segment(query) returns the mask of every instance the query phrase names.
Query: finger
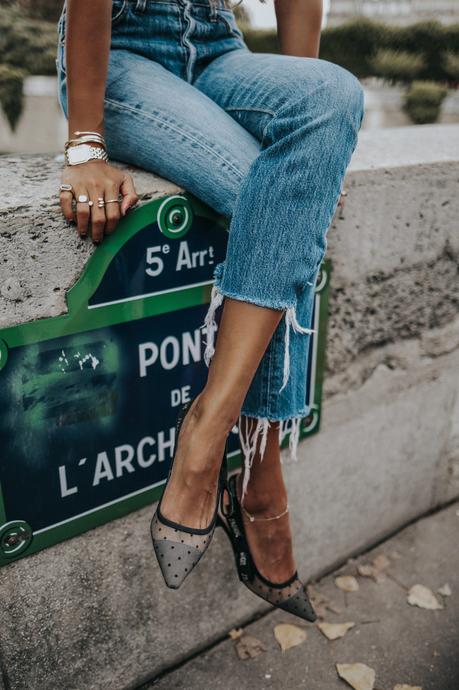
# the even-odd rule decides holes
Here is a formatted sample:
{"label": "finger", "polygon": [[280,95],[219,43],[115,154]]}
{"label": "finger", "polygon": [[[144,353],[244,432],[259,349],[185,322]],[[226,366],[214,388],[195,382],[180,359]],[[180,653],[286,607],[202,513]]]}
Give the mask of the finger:
{"label": "finger", "polygon": [[91,230],[92,240],[94,244],[100,244],[104,237],[106,221],[105,208],[104,206],[100,207],[98,205],[99,199],[104,199],[104,192],[99,188],[93,188],[90,190],[91,200],[93,201],[93,205],[91,209]]}
{"label": "finger", "polygon": [[72,192],[65,191],[60,193],[60,203],[63,214],[67,221],[73,223],[77,220],[72,206],[73,196]]}
{"label": "finger", "polygon": [[123,197],[120,210],[123,217],[129,208],[133,206],[138,201],[138,197],[135,189],[133,181],[130,175],[126,173],[120,188],[120,191]]}
{"label": "finger", "polygon": [[77,227],[80,237],[84,238],[87,236],[90,217],[90,205],[86,202],[79,202],[78,199],[80,196],[84,196],[90,199],[89,194],[87,190],[83,187],[79,187],[75,189],[76,205],[76,213]]}
{"label": "finger", "polygon": [[[108,236],[113,233],[120,219],[120,204],[116,201],[111,201],[112,200],[118,200],[119,188],[115,185],[110,185],[105,191],[105,201],[106,199],[105,211],[106,219],[105,232]],[[109,204],[106,202],[110,200]]]}

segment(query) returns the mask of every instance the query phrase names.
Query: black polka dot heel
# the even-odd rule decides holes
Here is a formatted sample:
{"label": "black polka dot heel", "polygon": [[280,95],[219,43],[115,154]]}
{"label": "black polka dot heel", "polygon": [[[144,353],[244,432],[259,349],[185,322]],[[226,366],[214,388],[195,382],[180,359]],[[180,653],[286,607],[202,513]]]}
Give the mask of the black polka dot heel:
{"label": "black polka dot heel", "polygon": [[[151,535],[156,556],[166,584],[169,588],[178,589],[185,579],[197,564],[209,546],[213,536],[217,522],[218,507],[221,500],[221,495],[226,482],[227,469],[226,465],[227,445],[226,443],[219,480],[215,513],[208,527],[201,529],[190,528],[167,519],[161,512],[161,499],[151,521]],[[175,438],[177,448],[177,440],[181,425],[192,402],[188,401],[182,408],[177,421]],[[167,480],[169,481],[175,456],[175,449]]]}
{"label": "black polka dot heel", "polygon": [[250,553],[245,533],[240,504],[238,499],[236,487],[236,475],[233,475],[227,483],[226,491],[228,492],[229,502],[225,505],[222,496],[218,519],[218,524],[223,527],[230,540],[234,552],[239,579],[255,594],[273,605],[312,623],[317,618],[303,584],[296,573],[288,580],[282,583],[272,583],[261,575],[257,569]]}

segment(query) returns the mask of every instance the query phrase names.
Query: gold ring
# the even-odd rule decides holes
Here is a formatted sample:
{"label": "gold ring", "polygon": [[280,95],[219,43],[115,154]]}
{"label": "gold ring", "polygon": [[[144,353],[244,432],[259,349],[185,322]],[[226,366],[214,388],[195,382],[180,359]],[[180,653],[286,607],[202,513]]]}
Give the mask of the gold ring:
{"label": "gold ring", "polygon": [[105,204],[114,203],[121,203],[119,199],[112,199],[105,201]]}

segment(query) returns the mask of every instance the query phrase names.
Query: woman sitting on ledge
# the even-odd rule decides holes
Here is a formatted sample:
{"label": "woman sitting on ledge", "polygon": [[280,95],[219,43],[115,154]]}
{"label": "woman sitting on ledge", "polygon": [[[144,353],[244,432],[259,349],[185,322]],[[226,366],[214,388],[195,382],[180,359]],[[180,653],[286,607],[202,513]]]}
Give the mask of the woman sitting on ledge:
{"label": "woman sitting on ledge", "polygon": [[[343,178],[356,144],[363,113],[363,92],[357,79],[341,67],[317,58],[323,0],[274,0],[281,54],[251,53],[225,0],[67,0],[59,24],[59,97],[70,127],[61,190],[61,208],[68,221],[76,223],[79,235],[99,244],[138,199],[130,175],[110,165],[108,157],[144,168],[178,184],[230,219],[226,261],[216,267],[212,299],[206,318],[208,379],[204,389],[180,412],[172,470],[152,522],[153,545],[167,585],[177,589],[208,548],[216,525],[222,525],[231,539],[241,580],[260,597],[309,621],[316,618],[295,567],[286,492],[280,464],[279,428],[289,420],[291,453],[295,457],[300,420],[310,412],[306,404],[306,374],[315,280],[326,249],[326,233],[339,200]],[[244,458],[244,472],[228,481],[226,475],[226,440],[237,421]],[[215,310],[222,305],[223,311],[215,344]]]}

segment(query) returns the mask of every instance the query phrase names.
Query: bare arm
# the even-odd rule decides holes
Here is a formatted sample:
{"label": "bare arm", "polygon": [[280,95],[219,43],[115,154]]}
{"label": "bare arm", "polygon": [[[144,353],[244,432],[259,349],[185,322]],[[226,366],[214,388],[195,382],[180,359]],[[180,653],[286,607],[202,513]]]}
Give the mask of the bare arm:
{"label": "bare arm", "polygon": [[103,107],[111,34],[111,0],[67,0],[66,39],[66,55],[68,82],[69,138],[78,130],[86,130],[97,131],[103,134]]}
{"label": "bare arm", "polygon": [[319,52],[320,37],[323,7],[323,0],[275,0],[275,9],[277,21],[277,31],[282,54],[304,57],[317,57]]}
{"label": "bare arm", "polygon": [[[90,131],[104,135],[104,100],[108,67],[111,35],[111,0],[67,0],[65,46],[66,51],[69,139],[74,139],[76,131]],[[73,193],[61,191],[61,207],[67,220],[76,222],[81,237],[86,237],[90,227],[93,241],[99,244],[105,235],[113,232],[121,216],[138,200],[130,175],[102,161],[92,160],[82,164],[64,167],[61,182],[72,185]],[[77,198],[84,194],[94,203],[91,207],[86,203],[77,203],[76,214],[72,208],[72,197]],[[108,202],[101,209],[98,205],[99,197]],[[122,204],[108,201],[117,198],[122,194]]]}

